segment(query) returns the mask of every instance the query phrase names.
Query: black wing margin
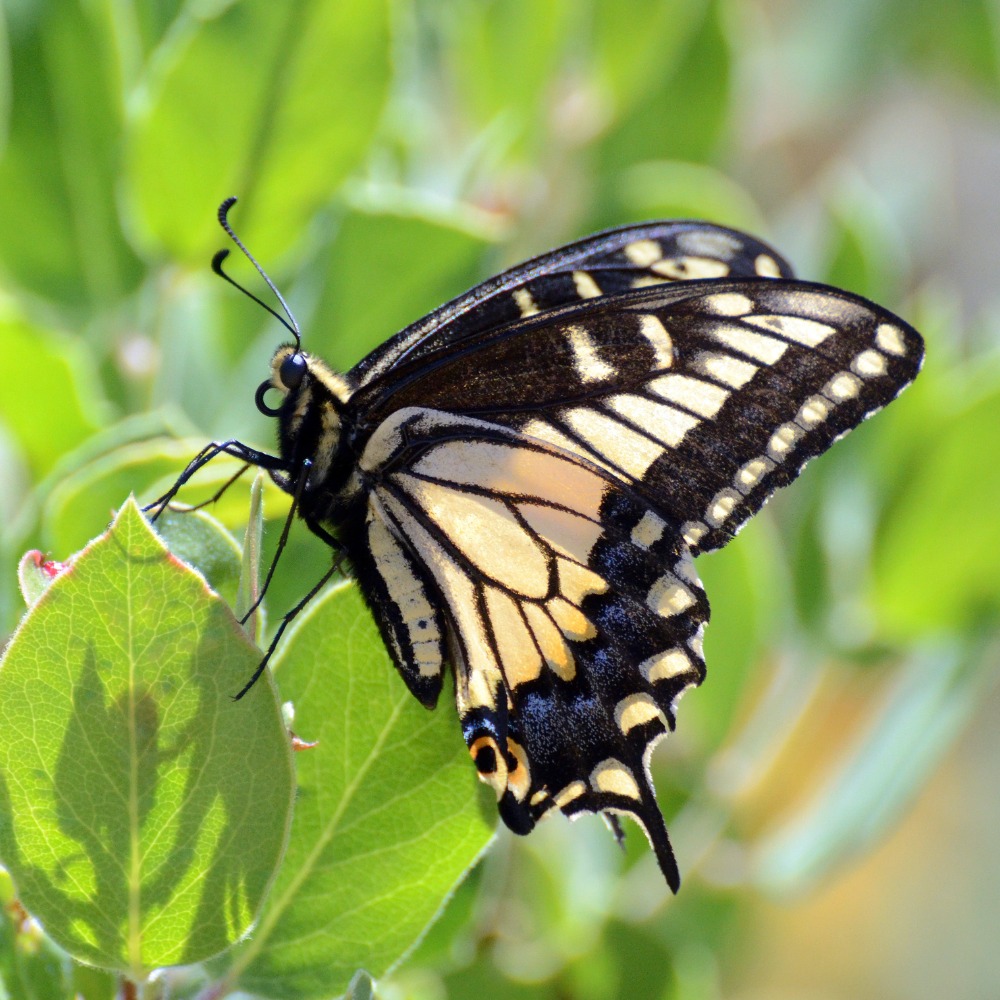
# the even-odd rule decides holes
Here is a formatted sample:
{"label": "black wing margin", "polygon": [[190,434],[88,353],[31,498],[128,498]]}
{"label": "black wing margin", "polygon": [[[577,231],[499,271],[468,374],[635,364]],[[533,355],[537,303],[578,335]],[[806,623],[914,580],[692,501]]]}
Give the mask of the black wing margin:
{"label": "black wing margin", "polygon": [[354,386],[365,386],[387,375],[393,367],[459,343],[470,336],[569,304],[663,283],[702,279],[770,277],[793,278],[792,267],[767,244],[741,232],[701,221],[655,221],[607,230],[532,259],[502,273],[445,304],[385,342],[354,367],[348,376]]}

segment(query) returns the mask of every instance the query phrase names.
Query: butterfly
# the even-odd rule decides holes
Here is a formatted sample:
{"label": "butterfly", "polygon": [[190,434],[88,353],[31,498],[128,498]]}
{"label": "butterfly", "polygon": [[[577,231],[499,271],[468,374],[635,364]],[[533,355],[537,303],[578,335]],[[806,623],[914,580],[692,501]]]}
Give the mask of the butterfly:
{"label": "butterfly", "polygon": [[[794,279],[791,268],[771,247],[743,233],[702,222],[656,221],[602,232],[505,271],[405,328],[343,374],[302,349],[300,333],[282,297],[227,223],[232,198],[219,209],[219,221],[279,298],[288,320],[237,284],[288,327],[294,339],[278,348],[255,402],[277,425],[277,455],[231,440],[208,445],[150,510],[162,510],[193,474],[220,453],[260,468],[292,496],[292,511],[350,567],[404,683],[423,705],[436,706],[450,665],[461,728],[478,776],[493,788],[504,824],[524,835],[549,811],[603,813],[620,839],[617,815],[629,815],[643,827],[670,889],[678,891],[680,875],[650,775],[650,756],[658,741],[674,728],[678,698],[705,677],[702,641],[710,607],[692,558],[726,545],[776,489],[791,482],[811,459],[892,399],[916,376],[923,358],[923,342],[914,328],[881,307],[846,291]],[[222,263],[228,251],[219,251],[212,266],[228,282]],[[282,622],[269,653],[298,605]]]}

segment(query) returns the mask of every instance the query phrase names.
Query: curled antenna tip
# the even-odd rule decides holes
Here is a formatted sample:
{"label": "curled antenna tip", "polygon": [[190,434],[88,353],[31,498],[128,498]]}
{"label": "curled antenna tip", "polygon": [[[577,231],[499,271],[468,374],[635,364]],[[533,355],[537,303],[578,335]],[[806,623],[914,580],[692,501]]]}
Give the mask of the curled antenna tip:
{"label": "curled antenna tip", "polygon": [[222,264],[230,254],[229,249],[219,249],[212,258],[211,265],[213,272],[220,276],[224,276],[222,273]]}
{"label": "curled antenna tip", "polygon": [[227,216],[230,209],[238,200],[236,196],[228,196],[220,205],[217,214],[218,220],[223,228],[228,230],[228,221]]}
{"label": "curled antenna tip", "polygon": [[282,295],[263,269],[234,231],[228,221],[227,215],[229,210],[237,200],[236,196],[231,196],[222,202],[218,210],[218,221],[227,234],[258,272],[280,304],[285,316],[282,316],[256,296],[226,274],[222,267],[223,262],[229,255],[229,249],[222,249],[213,256],[211,264],[213,272],[231,284],[279,320],[294,337],[296,345],[296,351],[300,349],[301,338],[297,323]]}

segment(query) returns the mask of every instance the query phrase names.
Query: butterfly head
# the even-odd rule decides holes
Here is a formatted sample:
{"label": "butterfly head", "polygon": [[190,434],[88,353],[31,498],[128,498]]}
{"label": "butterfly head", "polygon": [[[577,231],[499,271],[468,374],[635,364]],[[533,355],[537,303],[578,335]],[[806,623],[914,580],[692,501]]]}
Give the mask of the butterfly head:
{"label": "butterfly head", "polygon": [[[258,410],[266,416],[277,417],[282,411],[282,406],[285,401],[298,395],[308,374],[310,358],[294,344],[285,344],[278,348],[272,359],[270,377],[260,384],[255,395],[255,400]],[[269,405],[265,397],[272,388],[282,395],[281,403],[276,407]]]}

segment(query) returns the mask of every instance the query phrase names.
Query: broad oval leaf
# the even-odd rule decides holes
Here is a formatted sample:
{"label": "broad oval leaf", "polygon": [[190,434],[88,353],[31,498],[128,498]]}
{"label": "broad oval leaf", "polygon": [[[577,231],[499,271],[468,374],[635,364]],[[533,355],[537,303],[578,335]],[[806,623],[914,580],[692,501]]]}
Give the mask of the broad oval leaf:
{"label": "broad oval leaf", "polygon": [[294,700],[294,732],[317,745],[296,755],[299,790],[286,860],[253,937],[241,946],[221,985],[288,1000],[336,996],[344,992],[359,966],[378,978],[410,949],[489,842],[497,818],[492,798],[476,780],[453,709],[444,697],[437,711],[428,712],[409,693],[391,665],[375,625],[357,590],[348,583],[328,592],[312,606],[290,640],[276,670],[283,698]]}
{"label": "broad oval leaf", "polygon": [[170,555],[129,500],[108,531],[70,561],[25,617],[3,659],[0,681],[0,853],[13,877],[22,902],[57,943],[82,961],[123,971],[138,981],[156,966],[201,961],[230,945],[249,929],[279,862],[286,839],[293,787],[289,745],[272,684],[259,683],[241,703],[232,700],[260,658],[224,605],[199,576]]}
{"label": "broad oval leaf", "polygon": [[311,213],[328,200],[365,153],[377,124],[389,81],[388,4],[357,0],[323,3],[307,0],[287,4],[240,2],[214,5],[213,15],[199,19],[188,13],[182,30],[172,31],[159,49],[155,63],[163,70],[149,85],[147,101],[132,123],[127,150],[127,169],[139,236],[152,247],[200,264],[219,240],[219,230],[209,223],[221,198],[234,194],[241,197],[240,232],[255,248],[265,244],[254,236],[251,217],[268,220],[264,259],[271,259],[301,237]]}

